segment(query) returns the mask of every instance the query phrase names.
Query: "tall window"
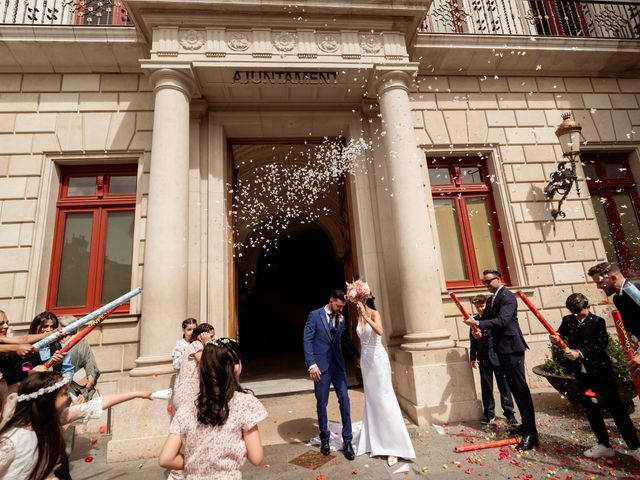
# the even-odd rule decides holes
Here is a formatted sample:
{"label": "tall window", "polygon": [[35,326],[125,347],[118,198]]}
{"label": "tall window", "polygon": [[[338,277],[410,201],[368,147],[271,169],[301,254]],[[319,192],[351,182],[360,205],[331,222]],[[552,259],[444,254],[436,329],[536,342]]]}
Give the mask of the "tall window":
{"label": "tall window", "polygon": [[628,154],[596,153],[583,153],[581,157],[593,206],[604,244],[608,260],[619,264],[624,274],[631,278],[640,278],[640,200],[635,182],[629,167]]}
{"label": "tall window", "polygon": [[491,184],[486,165],[482,159],[475,157],[465,157],[464,159],[452,158],[431,158],[427,159],[443,266],[448,288],[464,288],[483,287],[481,280],[483,270],[498,268],[508,280],[506,265],[494,203],[492,197]]}
{"label": "tall window", "polygon": [[[48,309],[61,314],[85,314],[114,299],[130,290],[131,281],[136,181],[136,165],[117,165],[109,167],[87,167],[69,168],[64,170],[57,203],[57,216],[54,236],[52,262],[47,304]],[[116,311],[128,311],[128,305],[123,305]]]}

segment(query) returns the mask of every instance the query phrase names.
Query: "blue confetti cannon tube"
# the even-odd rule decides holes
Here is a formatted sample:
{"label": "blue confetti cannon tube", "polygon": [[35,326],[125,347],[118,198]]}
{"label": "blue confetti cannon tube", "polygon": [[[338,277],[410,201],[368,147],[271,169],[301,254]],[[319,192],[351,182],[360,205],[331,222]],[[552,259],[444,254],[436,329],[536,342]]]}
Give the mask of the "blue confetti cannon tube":
{"label": "blue confetti cannon tube", "polygon": [[629,281],[626,281],[622,289],[634,302],[640,306],[640,291],[634,284]]}
{"label": "blue confetti cannon tube", "polygon": [[137,288],[116,299],[92,312],[63,328],[61,332],[56,331],[47,337],[33,344],[36,349],[39,349],[45,347],[58,340],[60,336],[70,334],[80,327],[103,314],[109,310],[122,304],[141,293],[141,288]]}

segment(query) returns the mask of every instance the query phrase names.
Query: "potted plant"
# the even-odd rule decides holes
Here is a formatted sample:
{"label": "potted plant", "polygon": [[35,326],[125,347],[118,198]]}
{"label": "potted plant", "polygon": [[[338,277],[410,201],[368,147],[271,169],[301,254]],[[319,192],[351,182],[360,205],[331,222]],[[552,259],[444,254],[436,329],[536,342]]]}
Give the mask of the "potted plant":
{"label": "potted plant", "polygon": [[[544,363],[533,368],[533,372],[538,375],[545,377],[550,384],[560,393],[572,402],[579,403],[582,393],[578,390],[575,378],[569,372],[567,368],[569,361],[565,358],[562,350],[557,345],[549,344],[551,355]],[[610,337],[607,347],[607,353],[610,357],[614,372],[617,380],[620,397],[623,403],[633,405],[633,399],[636,395],[635,387],[627,369],[626,364],[627,359],[618,341]]]}

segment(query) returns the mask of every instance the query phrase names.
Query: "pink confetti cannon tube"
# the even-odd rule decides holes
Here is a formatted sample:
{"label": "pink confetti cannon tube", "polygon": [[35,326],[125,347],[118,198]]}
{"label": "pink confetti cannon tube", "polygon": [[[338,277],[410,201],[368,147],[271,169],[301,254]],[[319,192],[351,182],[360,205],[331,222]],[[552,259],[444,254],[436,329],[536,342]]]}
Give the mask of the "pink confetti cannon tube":
{"label": "pink confetti cannon tube", "polygon": [[490,442],[479,443],[460,446],[455,447],[455,452],[458,453],[466,452],[489,448],[493,448],[511,445],[518,444],[520,440],[516,437]]}
{"label": "pink confetti cannon tube", "polygon": [[101,307],[63,328],[61,332],[56,331],[47,337],[33,344],[36,349],[39,349],[45,347],[58,340],[61,335],[67,335],[72,333],[80,327],[84,325],[108,311],[120,305],[125,303],[142,292],[141,288],[137,288],[129,292]]}
{"label": "pink confetti cannon tube", "polygon": [[[535,306],[525,294],[522,290],[518,290],[517,293],[518,295],[532,312],[549,333],[549,334],[554,336],[558,336],[558,333],[551,326],[537,309]],[[567,344],[560,337],[560,342],[558,346],[565,352],[569,350]]]}

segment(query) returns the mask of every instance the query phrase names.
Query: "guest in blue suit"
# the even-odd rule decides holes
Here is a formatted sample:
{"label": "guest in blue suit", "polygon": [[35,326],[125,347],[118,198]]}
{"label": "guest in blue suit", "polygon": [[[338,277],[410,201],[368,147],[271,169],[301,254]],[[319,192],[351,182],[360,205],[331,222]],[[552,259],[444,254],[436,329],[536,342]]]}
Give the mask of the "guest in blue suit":
{"label": "guest in blue suit", "polygon": [[346,346],[358,359],[360,354],[348,336],[348,329],[342,311],[345,305],[345,293],[340,290],[334,290],[330,296],[329,303],[323,307],[310,312],[305,325],[303,341],[305,358],[310,377],[314,382],[314,388],[317,404],[317,413],[320,432],[321,446],[321,452],[325,455],[329,455],[330,451],[327,409],[330,387],[332,383],[339,401],[342,425],[342,435],[344,444],[343,453],[348,460],[353,460],[355,456],[352,444],[352,430],[350,412],[350,405],[347,388],[345,361],[342,352],[342,345]]}

